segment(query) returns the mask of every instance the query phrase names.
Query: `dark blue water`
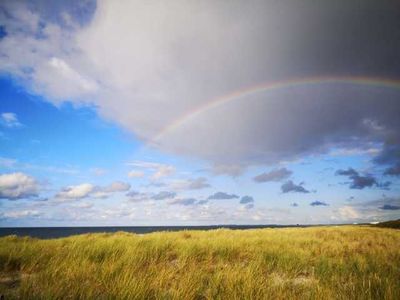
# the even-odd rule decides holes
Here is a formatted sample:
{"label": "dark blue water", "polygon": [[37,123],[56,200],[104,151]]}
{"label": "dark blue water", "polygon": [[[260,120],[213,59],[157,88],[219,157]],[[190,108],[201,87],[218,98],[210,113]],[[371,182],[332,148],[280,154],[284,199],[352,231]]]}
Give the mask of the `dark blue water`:
{"label": "dark blue water", "polygon": [[122,226],[104,227],[29,227],[7,228],[0,228],[0,237],[10,235],[27,236],[45,239],[66,237],[74,235],[90,233],[111,233],[121,231],[142,234],[154,232],[167,231],[196,230],[209,230],[221,228],[236,229],[248,229],[271,228],[294,227],[304,227],[306,226],[292,225],[287,225],[283,226],[279,225],[217,225],[213,226],[133,226],[126,227]]}

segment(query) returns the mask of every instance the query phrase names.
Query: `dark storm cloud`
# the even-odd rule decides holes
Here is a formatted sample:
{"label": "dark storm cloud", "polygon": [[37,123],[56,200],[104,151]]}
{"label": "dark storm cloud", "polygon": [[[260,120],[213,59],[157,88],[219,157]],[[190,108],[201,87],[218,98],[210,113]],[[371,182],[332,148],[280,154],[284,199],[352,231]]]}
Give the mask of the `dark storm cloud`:
{"label": "dark storm cloud", "polygon": [[276,169],[269,172],[266,172],[258,175],[253,178],[254,181],[260,183],[265,182],[276,181],[280,181],[289,177],[290,177],[293,172],[285,168],[279,168],[281,169]]}
{"label": "dark storm cloud", "polygon": [[379,209],[384,210],[400,210],[400,206],[388,204],[384,204],[383,206],[379,207]]}
{"label": "dark storm cloud", "polygon": [[374,162],[381,164],[388,164],[386,165],[394,164],[398,162],[400,163],[400,143],[399,136],[394,133],[396,132],[392,132],[388,135],[388,139],[385,143],[383,150],[374,158]]}
{"label": "dark storm cloud", "polygon": [[158,193],[153,195],[151,198],[151,199],[156,200],[162,200],[174,198],[176,195],[176,193],[174,192],[164,191],[162,191]]}
{"label": "dark storm cloud", "polygon": [[346,176],[351,180],[350,184],[350,188],[353,189],[363,189],[367,187],[371,187],[375,186],[382,189],[386,189],[387,190],[391,184],[391,182],[386,181],[388,182],[379,183],[375,177],[369,174],[364,175],[360,175],[358,171],[357,171],[352,168],[348,168],[347,170],[337,170],[335,174],[338,175],[342,176]]}
{"label": "dark storm cloud", "polygon": [[396,164],[395,166],[387,168],[384,173],[384,175],[397,176],[399,176],[400,174],[400,163]]}
{"label": "dark storm cloud", "polygon": [[[232,121],[228,112],[222,123],[221,128],[232,137],[232,144],[223,144],[227,140],[221,138],[222,132],[216,130],[206,138],[213,141],[212,147],[215,152],[208,152],[208,147],[200,147],[206,143],[200,137],[196,150],[188,146],[183,147],[182,151],[194,152],[214,160],[228,160],[233,155],[232,161],[244,161],[249,163],[272,162],[312,154],[323,153],[333,146],[354,147],[363,147],[364,143],[375,142],[387,144],[392,135],[399,137],[400,127],[398,115],[400,115],[399,93],[391,89],[340,85],[332,86],[323,85],[295,90],[292,95],[288,92],[277,95],[273,93],[260,97],[260,101],[253,100],[254,110],[247,100],[241,105],[237,103],[237,109],[232,108]],[[273,73],[282,79],[324,75],[331,76],[338,75],[400,78],[400,1],[350,1],[340,0],[327,2],[303,1],[279,1],[276,7],[267,0],[265,10],[269,6],[282,9],[283,14],[287,13],[292,17],[284,20],[292,25],[290,33],[291,41],[278,34],[269,41],[265,40],[259,47],[272,43],[281,46],[284,51],[272,58],[280,66],[279,71]],[[238,130],[237,126],[232,125],[237,119],[238,113],[247,123]],[[210,121],[211,116],[207,116],[208,124],[214,124],[221,111]],[[269,74],[263,74],[261,70],[257,78],[269,78]],[[249,145],[245,150],[232,145]],[[271,18],[272,24],[279,24],[278,20]],[[261,98],[269,100],[263,103]],[[231,126],[232,132],[226,129]]]}
{"label": "dark storm cloud", "polygon": [[359,175],[358,172],[351,168],[350,168],[346,170],[338,170],[336,171],[336,175],[349,176],[349,177],[353,176],[357,176]]}
{"label": "dark storm cloud", "polygon": [[390,185],[391,187],[392,183],[391,181],[387,181],[383,182],[379,183],[378,182],[377,187],[383,190],[390,190]]}
{"label": "dark storm cloud", "polygon": [[246,195],[246,196],[241,197],[240,202],[240,204],[244,204],[249,203],[255,202],[254,201],[253,197],[249,196]]}
{"label": "dark storm cloud", "polygon": [[233,199],[238,198],[240,197],[234,194],[230,194],[223,192],[217,192],[207,198],[210,200],[220,200]]}
{"label": "dark storm cloud", "polygon": [[351,168],[347,169],[349,170],[340,170],[336,171],[336,175],[348,176],[351,181],[350,186],[351,189],[362,189],[366,187],[371,187],[378,184],[376,180],[373,176],[369,175],[361,176],[358,172]]}
{"label": "dark storm cloud", "polygon": [[310,193],[310,191],[309,191],[302,186],[302,183],[301,183],[297,185],[292,182],[294,181],[289,180],[281,186],[281,189],[282,193],[296,192],[297,193]]}
{"label": "dark storm cloud", "polygon": [[[0,46],[0,70],[19,79],[21,83],[58,104],[63,99],[79,102],[83,99],[97,107],[100,114],[130,130],[145,141],[149,140],[182,116],[220,96],[262,83],[284,82],[300,78],[331,76],[354,76],[395,79],[400,77],[400,2],[396,0],[349,0],[319,1],[309,0],[249,1],[183,1],[177,10],[159,1],[137,10],[137,2],[99,1],[92,20],[85,28],[70,32],[61,24],[49,24],[47,13],[36,16],[38,20],[27,20],[32,7],[24,14],[6,4],[0,11],[7,34]],[[220,168],[220,173],[240,174],[247,165],[260,165],[299,158],[307,155],[325,153],[333,147],[360,148],[369,143],[385,144],[381,157],[393,155],[390,149],[400,146],[400,93],[396,89],[336,83],[300,86],[253,95],[198,115],[155,142],[156,146],[163,150],[209,160],[217,166],[241,166]],[[384,159],[377,159],[376,163],[393,167],[395,162],[383,163]],[[61,25],[55,28],[48,25]]]}
{"label": "dark storm cloud", "polygon": [[360,0],[349,1],[345,0],[338,1],[324,1],[317,4],[313,1],[297,1],[298,15],[302,20],[298,20],[300,26],[294,31],[299,31],[299,37],[305,41],[296,40],[296,50],[301,52],[295,56],[296,65],[301,65],[305,70],[307,65],[318,73],[357,73],[374,75],[399,76],[400,64],[399,54],[400,48],[400,2],[395,0],[388,1]]}
{"label": "dark storm cloud", "polygon": [[[236,162],[241,161],[245,164],[274,163],[284,160],[294,159],[313,154],[322,154],[328,152],[331,147],[339,147],[351,149],[360,149],[371,143],[383,144],[394,135],[400,136],[400,103],[398,99],[400,93],[365,87],[360,87],[337,85],[329,86],[325,85],[311,89],[304,88],[297,95],[286,93],[284,98],[277,96],[268,97],[268,101],[254,100],[254,107],[245,108],[247,102],[241,103],[237,102],[227,107],[222,107],[215,112],[200,116],[196,122],[197,130],[201,130],[202,134],[209,133],[207,141],[201,139],[202,135],[197,139],[181,148],[183,152],[192,152],[197,155],[207,157],[211,160]],[[208,124],[214,124],[222,111],[229,110],[223,119],[219,119],[223,133],[211,128]],[[276,174],[265,173],[253,178],[257,182],[269,181],[274,180]],[[246,122],[241,123],[240,128],[235,124],[239,110]],[[179,141],[172,137],[171,142],[175,142],[174,147],[179,145]],[[229,140],[220,138],[225,135],[230,136]],[[378,164],[383,164],[383,160],[374,160]],[[188,135],[191,127],[189,123],[187,129]],[[261,132],[260,128],[269,128]]]}
{"label": "dark storm cloud", "polygon": [[321,201],[313,201],[315,202],[311,202],[310,205],[311,206],[328,206],[330,205],[326,203]]}
{"label": "dark storm cloud", "polygon": [[[400,137],[397,133],[392,132],[385,143],[383,149],[380,153],[374,160],[375,163],[387,166],[384,172],[384,175],[395,176],[400,176]],[[400,130],[398,128],[393,130]]]}

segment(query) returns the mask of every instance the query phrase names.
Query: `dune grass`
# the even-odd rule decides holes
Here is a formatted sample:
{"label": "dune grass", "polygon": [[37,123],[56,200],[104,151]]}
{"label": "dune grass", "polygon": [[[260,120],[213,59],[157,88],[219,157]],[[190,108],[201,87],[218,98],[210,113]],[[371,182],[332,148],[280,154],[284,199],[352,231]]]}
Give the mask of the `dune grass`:
{"label": "dune grass", "polygon": [[124,233],[106,234],[89,234],[58,239],[44,240],[11,236],[0,238],[0,292],[5,298],[50,299],[400,299],[400,230],[362,226],[325,227],[246,230],[227,230],[164,232],[141,235]]}

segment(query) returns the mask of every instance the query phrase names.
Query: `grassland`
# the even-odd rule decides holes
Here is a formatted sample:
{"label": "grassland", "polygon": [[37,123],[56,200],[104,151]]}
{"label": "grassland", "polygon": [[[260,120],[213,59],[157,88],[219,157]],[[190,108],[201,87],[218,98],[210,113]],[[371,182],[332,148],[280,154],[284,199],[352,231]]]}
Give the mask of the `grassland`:
{"label": "grassland", "polygon": [[339,299],[400,299],[400,230],[365,226],[322,227],[248,230],[224,230],[167,232],[138,235],[125,233],[107,234],[90,234],[50,240],[44,240],[11,236],[0,239],[0,291],[6,298],[49,299]]}

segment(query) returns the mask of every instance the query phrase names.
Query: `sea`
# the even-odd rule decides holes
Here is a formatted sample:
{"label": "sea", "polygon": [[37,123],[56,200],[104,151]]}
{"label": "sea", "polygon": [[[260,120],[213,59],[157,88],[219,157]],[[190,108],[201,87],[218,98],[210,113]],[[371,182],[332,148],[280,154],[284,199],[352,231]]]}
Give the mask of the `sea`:
{"label": "sea", "polygon": [[236,229],[246,230],[247,229],[273,228],[296,227],[307,227],[310,225],[214,225],[210,226],[118,226],[96,227],[14,227],[12,228],[0,227],[0,237],[9,235],[26,236],[37,238],[46,239],[59,238],[82,234],[95,233],[107,233],[120,232],[120,231],[139,234],[145,234],[155,232],[171,231],[194,230],[211,230],[223,228],[235,230]]}

